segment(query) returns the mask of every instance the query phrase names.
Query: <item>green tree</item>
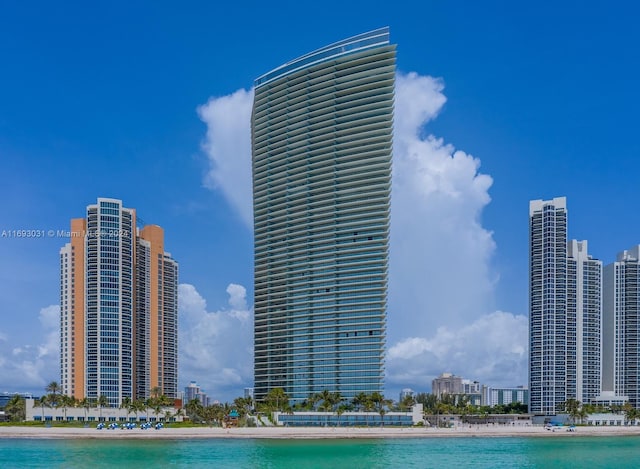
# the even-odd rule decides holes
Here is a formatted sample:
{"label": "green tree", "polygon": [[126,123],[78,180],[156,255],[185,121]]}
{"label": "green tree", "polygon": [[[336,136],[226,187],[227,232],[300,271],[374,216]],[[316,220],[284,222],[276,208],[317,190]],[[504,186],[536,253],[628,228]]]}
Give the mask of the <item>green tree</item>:
{"label": "green tree", "polygon": [[337,422],[337,426],[340,426],[340,422],[342,414],[348,410],[349,410],[349,405],[347,404],[339,404],[336,410],[337,418],[338,416]]}
{"label": "green tree", "polygon": [[436,414],[436,406],[438,402],[438,399],[436,395],[427,393],[419,393],[416,397],[416,402],[423,404],[424,412],[430,414]]}
{"label": "green tree", "polygon": [[126,411],[127,416],[127,420],[129,420],[129,416],[132,410],[133,405],[132,407],[133,402],[131,398],[129,396],[125,396],[122,400],[120,406],[121,409],[125,409]]}
{"label": "green tree", "polygon": [[106,395],[101,394],[98,399],[97,401],[97,405],[99,409],[99,420],[102,421],[102,407],[106,407],[110,404]]}
{"label": "green tree", "polygon": [[239,414],[241,418],[251,413],[253,406],[253,398],[249,397],[239,397],[234,400],[234,405]]}
{"label": "green tree", "polygon": [[61,388],[57,381],[52,381],[46,386],[45,391],[48,393],[55,395],[61,391]]}
{"label": "green tree", "polygon": [[74,396],[60,395],[58,401],[60,407],[62,408],[65,422],[67,419],[67,409],[70,407],[74,407],[77,405],[77,401]]}
{"label": "green tree", "polygon": [[370,399],[368,395],[366,393],[362,392],[358,394],[352,399],[352,402],[356,410],[360,411],[366,407],[367,403]]}
{"label": "green tree", "polygon": [[440,419],[440,415],[443,414],[449,413],[450,405],[443,401],[438,401],[435,407],[436,415],[436,423],[437,427],[441,427]]}
{"label": "green tree", "polygon": [[635,420],[639,417],[639,413],[637,409],[636,409],[628,402],[626,402],[623,407],[623,410],[625,414],[626,423],[632,425]]}
{"label": "green tree", "polygon": [[416,404],[416,401],[413,395],[407,395],[399,402],[397,408],[398,406],[399,411],[403,412],[407,412],[410,408]]}
{"label": "green tree", "polygon": [[5,411],[12,422],[23,421],[26,417],[26,406],[25,399],[20,396],[16,394],[9,400],[5,406]]}
{"label": "green tree", "polygon": [[43,422],[45,417],[44,414],[44,409],[45,407],[49,407],[49,401],[46,396],[43,396],[38,399],[35,400],[34,405],[34,406],[38,406],[41,407],[42,417]]}
{"label": "green tree", "polygon": [[91,406],[92,405],[90,400],[86,397],[85,397],[79,401],[78,405],[82,407],[84,410],[84,414],[85,422],[87,419],[87,414],[88,410]]}
{"label": "green tree", "polygon": [[367,395],[365,400],[363,404],[363,408],[366,413],[367,411],[367,415],[365,417],[367,428],[369,425],[369,417],[368,413],[372,413],[375,409],[375,404],[373,400],[372,401],[371,396]]}
{"label": "green tree", "polygon": [[564,404],[565,410],[571,418],[573,423],[576,423],[576,419],[579,417],[581,404],[578,400],[571,398],[566,400]]}
{"label": "green tree", "polygon": [[[136,418],[137,418],[139,413],[143,412],[147,412],[147,407],[146,403],[144,399],[135,399],[132,404],[133,410],[136,414]],[[147,416],[147,421],[148,419],[148,414]]]}
{"label": "green tree", "polygon": [[265,403],[268,409],[272,411],[282,411],[289,407],[289,397],[286,393],[281,387],[270,389],[265,398]]}
{"label": "green tree", "polygon": [[192,399],[186,404],[185,409],[187,415],[191,421],[196,421],[200,420],[202,416],[203,406],[201,402],[197,399]]}

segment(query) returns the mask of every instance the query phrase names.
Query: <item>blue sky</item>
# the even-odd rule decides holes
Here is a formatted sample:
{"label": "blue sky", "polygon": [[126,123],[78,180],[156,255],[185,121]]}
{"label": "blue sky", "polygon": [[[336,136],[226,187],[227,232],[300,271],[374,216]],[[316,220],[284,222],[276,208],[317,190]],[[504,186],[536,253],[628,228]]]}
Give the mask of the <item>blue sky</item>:
{"label": "blue sky", "polygon": [[[404,138],[399,129],[395,143],[420,149],[421,161],[398,158],[395,168],[388,334],[387,391],[391,398],[404,386],[427,391],[434,376],[445,370],[490,384],[526,384],[527,251],[528,200],[567,195],[570,238],[588,239],[590,252],[608,264],[622,250],[640,242],[639,223],[633,213],[640,191],[634,177],[640,150],[636,133],[640,106],[637,7],[628,2],[461,2],[325,2],[321,4],[253,2],[216,6],[211,2],[115,2],[96,4],[84,2],[22,2],[4,6],[0,19],[0,176],[0,230],[63,229],[99,196],[120,198],[146,222],[164,226],[167,248],[180,263],[182,343],[180,385],[196,379],[214,398],[231,399],[251,384],[252,232],[246,220],[247,128],[246,115],[253,79],[291,59],[332,42],[388,24],[397,50],[399,81],[396,122],[408,129]],[[21,240],[0,237],[0,391],[41,391],[48,381],[57,379],[56,306],[58,302],[58,252],[66,239]],[[411,119],[415,103],[424,103],[420,120]]]}

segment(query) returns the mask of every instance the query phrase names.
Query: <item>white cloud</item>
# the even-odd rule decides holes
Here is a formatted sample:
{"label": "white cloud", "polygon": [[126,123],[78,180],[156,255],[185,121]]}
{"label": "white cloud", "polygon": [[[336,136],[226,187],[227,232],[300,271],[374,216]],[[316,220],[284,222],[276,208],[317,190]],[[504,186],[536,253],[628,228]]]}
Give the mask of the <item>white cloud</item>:
{"label": "white cloud", "polygon": [[248,91],[241,89],[231,95],[210,99],[206,104],[199,107],[198,112],[199,118],[207,124],[207,131],[206,138],[202,145],[209,159],[210,167],[204,182],[206,186],[212,189],[220,189],[231,205],[238,213],[245,224],[251,228],[253,222],[252,205],[251,172],[251,148],[250,121],[253,98],[253,90]]}
{"label": "white cloud", "polygon": [[28,344],[17,347],[13,345],[7,335],[0,333],[0,374],[3,386],[8,389],[2,389],[2,391],[17,392],[36,392],[40,390],[44,393],[44,387],[51,381],[59,381],[59,323],[60,309],[58,305],[51,305],[40,310],[39,315],[40,328],[34,325],[33,330],[33,337],[40,337],[39,344]]}
{"label": "white cloud", "polygon": [[181,380],[188,381],[195,380],[209,396],[222,401],[230,400],[241,395],[243,388],[253,383],[253,312],[246,304],[246,290],[242,285],[230,284],[227,288],[230,308],[211,312],[207,310],[206,302],[192,284],[179,284],[179,370]]}
{"label": "white cloud", "polygon": [[527,368],[527,350],[522,338],[527,336],[528,324],[526,317],[498,311],[487,315],[483,315],[473,322],[459,329],[452,329],[446,326],[439,327],[431,338],[411,337],[402,340],[390,347],[387,357],[388,381],[392,383],[410,383],[418,389],[430,388],[432,378],[443,372],[452,372],[457,375],[472,379],[480,379],[484,384],[501,385],[522,384],[522,373]]}
{"label": "white cloud", "polygon": [[[446,101],[442,80],[411,73],[397,75],[394,126],[394,149],[388,319],[388,339],[387,388],[413,387],[423,390],[430,388],[431,379],[445,370],[490,384],[524,384],[526,380],[526,317],[495,311],[494,294],[498,278],[490,265],[496,246],[491,232],[481,225],[482,211],[490,202],[489,190],[493,182],[490,176],[479,172],[480,160],[427,133],[426,125],[440,113]],[[212,163],[212,173],[218,188],[241,214],[247,225],[251,227],[250,129],[251,91],[240,90],[231,96],[212,99],[198,111],[208,127],[205,149]],[[486,335],[491,328],[492,342],[473,339],[472,331],[480,331]],[[242,142],[241,146],[233,146],[234,141]]]}
{"label": "white cloud", "polygon": [[445,370],[489,384],[522,384],[526,383],[527,337],[526,317],[492,311],[497,277],[491,270],[491,260],[495,250],[493,235],[481,225],[482,211],[490,201],[489,190],[492,178],[479,172],[480,160],[425,132],[425,125],[437,116],[446,101],[441,80],[410,73],[397,76],[396,91],[389,300],[389,341],[387,387],[411,386],[420,389],[430,388],[431,379]]}

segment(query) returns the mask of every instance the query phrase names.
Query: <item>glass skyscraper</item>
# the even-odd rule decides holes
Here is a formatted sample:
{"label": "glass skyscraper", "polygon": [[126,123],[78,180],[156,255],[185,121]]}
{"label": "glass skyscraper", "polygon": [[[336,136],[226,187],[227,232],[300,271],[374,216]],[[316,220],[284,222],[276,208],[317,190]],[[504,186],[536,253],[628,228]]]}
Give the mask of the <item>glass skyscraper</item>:
{"label": "glass skyscraper", "polygon": [[536,200],[530,202],[530,254],[529,367],[530,413],[552,415],[565,410],[565,404],[568,399],[575,399],[583,403],[588,403],[600,394],[602,370],[602,263],[588,254],[587,241],[567,240],[567,209],[565,196],[546,201]]}
{"label": "glass skyscraper", "polygon": [[71,220],[70,242],[60,250],[61,272],[60,280],[61,330],[61,387],[63,394],[81,398],[97,399],[104,395],[111,406],[118,406],[125,397],[132,399],[149,397],[154,386],[168,397],[177,397],[177,287],[178,265],[164,249],[164,232],[159,226],[151,225],[139,230],[136,226],[136,210],[123,207],[121,200],[100,198],[95,205],[87,206],[87,218]]}
{"label": "glass skyscraper", "polygon": [[252,162],[253,170],[255,290],[255,398],[260,401],[270,389],[282,387],[295,402],[304,400],[314,393],[329,390],[350,399],[360,392],[383,392],[385,331],[395,64],[395,45],[389,44],[389,28],[383,28],[335,43],[291,61],[256,79],[252,119]]}
{"label": "glass skyscraper", "polygon": [[530,277],[529,344],[530,356],[529,365],[530,413],[552,415],[564,409],[564,403],[567,399],[567,222],[566,197],[559,197],[549,201],[535,200],[530,202]]}
{"label": "glass skyscraper", "polygon": [[616,261],[605,267],[604,282],[604,316],[606,323],[606,327],[604,331],[603,378],[603,390],[612,391],[617,396],[627,396],[630,404],[637,409],[640,408],[640,244],[629,249],[618,253]]}

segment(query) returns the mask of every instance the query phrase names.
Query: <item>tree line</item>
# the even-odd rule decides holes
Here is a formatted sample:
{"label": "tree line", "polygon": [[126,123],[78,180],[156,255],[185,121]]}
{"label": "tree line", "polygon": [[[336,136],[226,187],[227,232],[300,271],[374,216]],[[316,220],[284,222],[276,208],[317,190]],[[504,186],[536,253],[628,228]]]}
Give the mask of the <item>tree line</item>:
{"label": "tree line", "polygon": [[[46,394],[34,402],[34,407],[41,407],[43,415],[45,407],[62,409],[65,420],[68,408],[84,408],[86,419],[89,409],[95,408],[99,409],[99,416],[102,417],[102,409],[110,406],[107,396],[101,395],[96,398],[86,398],[79,399],[61,393],[61,386],[55,381],[53,381],[45,387]],[[133,413],[143,412],[147,412],[147,418],[150,411],[157,416],[162,413],[163,409],[174,406],[174,400],[162,394],[159,387],[155,387],[151,389],[150,397],[146,399],[132,399],[128,397],[123,398],[120,408],[127,410],[127,416]],[[165,420],[169,420],[170,418],[181,414],[181,410],[175,413],[165,410],[164,415]],[[24,413],[20,416],[24,419]],[[22,405],[24,409],[24,399]]]}

